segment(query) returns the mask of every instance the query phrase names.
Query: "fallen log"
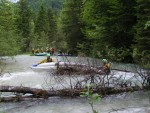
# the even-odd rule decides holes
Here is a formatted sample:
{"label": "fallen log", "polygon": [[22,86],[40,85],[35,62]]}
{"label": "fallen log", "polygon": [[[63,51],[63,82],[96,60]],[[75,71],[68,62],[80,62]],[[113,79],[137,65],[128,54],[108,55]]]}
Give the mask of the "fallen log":
{"label": "fallen log", "polygon": [[107,75],[110,73],[106,73],[106,71],[100,66],[98,66],[96,67],[85,64],[78,63],[66,62],[58,62],[57,64],[56,62],[57,69],[56,74],[62,75],[65,74],[81,74],[79,75],[83,74],[81,75],[86,74],[96,74],[103,75]]}
{"label": "fallen log", "polygon": [[40,100],[44,100],[46,98],[40,98],[30,97],[32,96],[28,97],[29,96],[25,97],[23,96],[18,97],[18,96],[13,97],[9,96],[11,97],[7,97],[3,96],[5,97],[0,97],[0,102],[15,102],[28,101],[33,101]]}
{"label": "fallen log", "polygon": [[[75,97],[80,95],[80,92],[84,90],[86,88],[74,89],[63,89],[54,91],[39,89],[27,87],[10,86],[0,86],[0,92],[13,92],[25,94],[28,93],[33,94],[29,96],[25,96],[20,94],[13,97],[0,97],[1,102],[14,101],[20,101],[25,100],[31,98],[31,99],[35,98],[39,98],[48,99],[46,98],[55,96],[66,97]],[[141,88],[137,86],[127,87],[122,88],[120,87],[121,88],[111,87],[97,87],[92,89],[93,91],[93,93],[97,93],[101,95],[105,95],[116,94],[126,92],[130,92],[137,91],[143,89],[141,90],[147,89],[145,90],[150,90],[150,85],[148,86],[144,86]]]}
{"label": "fallen log", "polygon": [[34,88],[19,86],[0,86],[0,92],[12,92],[25,94],[28,93],[33,94],[34,97],[40,97],[47,98],[48,96],[48,91],[46,90]]}
{"label": "fallen log", "polygon": [[[94,66],[86,64],[77,63],[71,62],[58,62],[55,64],[57,67],[57,69],[56,73],[60,75],[67,74],[79,74],[79,75],[83,74],[81,75],[86,74],[95,74],[104,75],[108,75],[111,73],[109,72],[105,72],[107,71],[103,69],[102,66]],[[126,72],[131,72],[131,71],[119,69],[113,68],[111,70],[121,71]]]}

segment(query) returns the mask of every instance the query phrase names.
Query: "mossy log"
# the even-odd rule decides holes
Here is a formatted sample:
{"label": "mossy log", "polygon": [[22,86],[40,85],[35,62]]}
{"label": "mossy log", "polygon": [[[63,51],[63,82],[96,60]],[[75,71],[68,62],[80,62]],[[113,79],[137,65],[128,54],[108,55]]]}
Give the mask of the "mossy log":
{"label": "mossy log", "polygon": [[[31,99],[39,98],[48,99],[46,98],[55,96],[66,97],[75,97],[80,95],[80,92],[84,90],[85,89],[63,89],[54,91],[39,89],[27,87],[10,86],[0,86],[0,92],[13,92],[17,94],[18,94],[18,95],[11,97],[12,96],[5,97],[1,97],[0,100],[4,102],[11,101],[20,101],[25,100],[30,98]],[[93,93],[97,93],[101,95],[118,94],[118,93],[127,92],[131,92],[141,90],[141,88],[137,86],[133,86],[131,87],[118,88],[112,87],[97,87],[93,89],[92,88],[93,92]],[[150,90],[150,86],[143,86],[142,89]],[[24,96],[23,94],[25,94],[28,93],[33,94],[28,96],[29,95]]]}

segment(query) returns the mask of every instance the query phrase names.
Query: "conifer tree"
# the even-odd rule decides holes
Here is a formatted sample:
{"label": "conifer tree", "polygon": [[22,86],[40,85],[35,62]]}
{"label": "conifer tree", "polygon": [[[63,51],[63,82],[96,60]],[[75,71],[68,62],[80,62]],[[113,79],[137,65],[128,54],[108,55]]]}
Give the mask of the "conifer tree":
{"label": "conifer tree", "polygon": [[47,12],[44,6],[42,5],[41,4],[40,10],[39,10],[35,24],[35,34],[38,36],[36,36],[38,40],[37,39],[38,47],[43,47],[46,46],[44,45],[49,46],[48,35],[49,31],[49,27],[48,18]]}
{"label": "conifer tree", "polygon": [[68,50],[72,52],[73,53],[77,53],[77,46],[79,42],[80,44],[83,40],[83,33],[81,31],[82,24],[80,20],[80,16],[81,12],[82,1],[80,0],[66,0],[66,1],[63,8],[61,15],[62,21],[62,29],[64,33],[66,38],[67,46]]}
{"label": "conifer tree", "polygon": [[137,25],[135,26],[136,32],[135,38],[134,53],[133,52],[134,58],[138,61],[142,60],[141,61],[140,63],[144,63],[143,64],[148,66],[150,69],[150,50],[149,52],[150,46],[150,27],[145,28],[145,24],[150,20],[150,6],[149,8],[150,1],[148,0],[137,0]]}
{"label": "conifer tree", "polygon": [[18,36],[15,32],[16,28],[15,23],[14,25],[15,21],[15,16],[16,18],[14,11],[15,5],[13,3],[9,2],[6,0],[1,0],[0,3],[0,56],[12,56],[17,54],[19,47],[17,42]]}
{"label": "conifer tree", "polygon": [[48,9],[48,20],[49,26],[48,37],[49,43],[50,43],[55,40],[55,36],[57,31],[56,20],[55,16],[52,9]]}
{"label": "conifer tree", "polygon": [[[89,0],[85,2],[83,9],[83,15],[82,19],[84,23],[86,26],[84,30],[84,31],[86,38],[90,40],[93,46],[96,50],[94,51],[100,51],[102,56],[102,57],[106,57],[107,54],[109,49],[113,49],[112,48],[117,51],[118,49],[122,48],[123,51],[130,48],[133,41],[134,32],[133,31],[133,26],[135,25],[136,21],[135,11],[134,6],[135,8],[136,4],[135,0]],[[124,60],[124,59],[125,58],[121,59]]]}
{"label": "conifer tree", "polygon": [[30,31],[31,33],[30,29],[30,25],[32,17],[32,14],[30,8],[29,8],[26,0],[20,0],[19,3],[18,19],[17,19],[16,23],[18,27],[18,33],[21,34],[22,38],[21,40],[20,38],[20,40],[22,44],[22,51],[25,52],[29,49],[30,45]]}
{"label": "conifer tree", "polygon": [[0,26],[4,26],[2,27],[6,30],[13,30],[14,28],[15,13],[14,12],[14,4],[10,2],[9,2],[6,0],[2,0],[0,3]]}
{"label": "conifer tree", "polygon": [[49,29],[48,18],[46,10],[43,5],[40,7],[40,9],[37,17],[37,21],[35,23],[35,33],[36,33],[40,36],[42,32],[45,32],[43,33],[48,34]]}

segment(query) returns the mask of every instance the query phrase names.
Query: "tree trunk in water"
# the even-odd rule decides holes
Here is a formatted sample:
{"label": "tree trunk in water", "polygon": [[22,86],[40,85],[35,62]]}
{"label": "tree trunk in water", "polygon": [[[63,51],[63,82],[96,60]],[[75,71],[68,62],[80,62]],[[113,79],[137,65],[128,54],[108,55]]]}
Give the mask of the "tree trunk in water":
{"label": "tree trunk in water", "polygon": [[[83,91],[83,89],[63,89],[54,91],[39,89],[27,87],[10,86],[0,86],[0,92],[13,92],[17,94],[16,96],[10,97],[12,96],[8,97],[0,97],[0,101],[6,102],[9,101],[20,101],[33,98],[42,98],[47,99],[48,97],[57,96],[63,97],[66,96],[72,97],[79,96],[81,91]],[[137,86],[134,86],[130,87],[119,88],[111,87],[98,87],[94,89],[93,88],[93,93],[97,93],[101,95],[105,95],[121,93],[123,92],[136,91],[141,90],[141,88]],[[143,86],[142,89],[150,90],[150,86]],[[25,94],[28,93],[33,94],[31,95],[22,95]]]}

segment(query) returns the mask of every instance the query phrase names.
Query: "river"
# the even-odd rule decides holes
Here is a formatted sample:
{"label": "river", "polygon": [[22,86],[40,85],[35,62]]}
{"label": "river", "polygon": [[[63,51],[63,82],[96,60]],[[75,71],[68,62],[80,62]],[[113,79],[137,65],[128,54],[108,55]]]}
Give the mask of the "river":
{"label": "river", "polygon": [[[42,59],[46,57],[42,56],[35,56],[23,55],[19,55],[14,57],[14,59],[12,59],[8,57],[4,57],[3,62],[3,66],[1,63],[1,67],[4,67],[3,76],[0,77],[0,85],[22,86],[37,88],[49,88],[49,85],[51,85],[55,86],[55,82],[51,80],[49,84],[47,80],[49,76],[49,74],[45,72],[34,72],[30,67],[31,65],[36,63],[40,61]],[[79,98],[65,98],[55,97],[51,97],[47,100],[33,100],[18,102],[4,103],[0,103],[0,113],[2,112],[11,113],[89,113],[87,112],[92,113],[92,112],[91,108],[86,99],[78,97]],[[137,91],[139,92],[128,93],[124,93],[116,95],[112,95],[106,96],[101,99],[101,101],[94,103],[94,107],[98,112],[99,113],[150,113],[150,91]],[[65,60],[61,58],[63,57],[57,57],[53,56],[53,57],[56,61]],[[76,62],[77,57],[68,57],[68,59],[72,59]],[[119,72],[119,73],[127,75],[128,74],[130,75],[130,73]],[[57,87],[61,87],[58,84],[57,82]]]}

